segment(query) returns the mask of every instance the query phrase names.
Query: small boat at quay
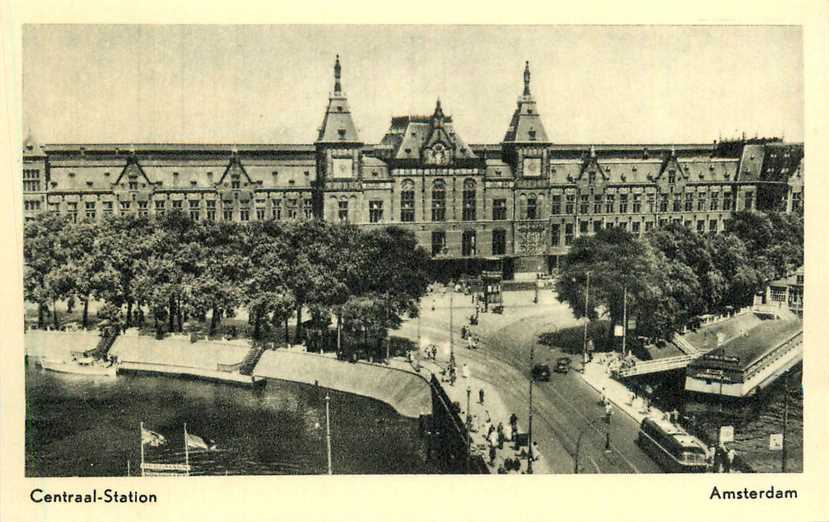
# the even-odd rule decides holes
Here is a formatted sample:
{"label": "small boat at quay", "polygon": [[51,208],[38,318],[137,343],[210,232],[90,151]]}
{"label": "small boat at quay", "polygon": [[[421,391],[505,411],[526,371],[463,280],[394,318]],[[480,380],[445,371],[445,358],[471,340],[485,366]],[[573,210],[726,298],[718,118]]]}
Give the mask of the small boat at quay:
{"label": "small boat at quay", "polygon": [[46,370],[65,373],[95,376],[105,376],[116,377],[117,368],[115,364],[101,362],[91,357],[77,357],[70,361],[63,361],[44,359],[40,361],[41,366]]}

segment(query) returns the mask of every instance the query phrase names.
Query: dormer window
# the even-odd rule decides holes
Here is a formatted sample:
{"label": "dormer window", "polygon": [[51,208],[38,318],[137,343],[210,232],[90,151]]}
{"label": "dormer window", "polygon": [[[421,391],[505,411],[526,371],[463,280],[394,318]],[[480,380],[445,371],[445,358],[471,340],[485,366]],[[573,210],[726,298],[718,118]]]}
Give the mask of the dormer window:
{"label": "dormer window", "polygon": [[74,177],[75,175],[75,173],[73,172],[69,172],[68,175],[70,177]]}
{"label": "dormer window", "polygon": [[292,185],[296,182],[295,181],[294,179],[290,179],[289,182],[290,185]]}
{"label": "dormer window", "polygon": [[277,175],[278,177],[278,171],[272,171],[272,176],[276,177]]}
{"label": "dormer window", "polygon": [[195,187],[197,186],[197,182],[195,180],[191,180],[191,186]]}
{"label": "dormer window", "polygon": [[173,172],[173,175],[174,177],[178,177],[179,176],[179,172]]}
{"label": "dormer window", "polygon": [[590,185],[594,185],[596,180],[596,172],[594,171],[589,171],[588,174],[588,182]]}
{"label": "dormer window", "polygon": [[529,137],[531,141],[534,141],[536,138],[536,132],[534,129],[530,129],[528,132]]}
{"label": "dormer window", "polygon": [[307,176],[309,176],[310,172],[309,174],[309,171],[304,171],[304,175]]}
{"label": "dormer window", "polygon": [[528,107],[527,110],[527,114],[533,114],[533,109]]}
{"label": "dormer window", "polygon": [[108,177],[110,176],[110,172],[109,171],[105,171],[107,172],[104,172],[104,176]]}
{"label": "dormer window", "polygon": [[339,129],[338,130],[338,134],[340,140],[345,139],[346,129],[341,129],[343,128]]}
{"label": "dormer window", "polygon": [[372,170],[372,176],[376,177],[377,175],[378,177],[378,172],[376,170]]}
{"label": "dormer window", "polygon": [[232,177],[231,184],[231,188],[235,190],[237,190],[241,188],[241,184],[240,180],[239,175],[233,175]]}
{"label": "dormer window", "polygon": [[88,187],[92,187],[93,186],[93,182],[91,181],[87,181],[86,184]]}
{"label": "dormer window", "polygon": [[410,154],[411,153],[411,149],[409,148],[405,148],[405,152],[406,154]]}
{"label": "dormer window", "polygon": [[342,112],[343,109],[342,106],[337,106],[336,108],[338,112]]}
{"label": "dormer window", "polygon": [[669,170],[668,175],[668,183],[671,184],[675,184],[676,182],[676,171],[674,170]]}

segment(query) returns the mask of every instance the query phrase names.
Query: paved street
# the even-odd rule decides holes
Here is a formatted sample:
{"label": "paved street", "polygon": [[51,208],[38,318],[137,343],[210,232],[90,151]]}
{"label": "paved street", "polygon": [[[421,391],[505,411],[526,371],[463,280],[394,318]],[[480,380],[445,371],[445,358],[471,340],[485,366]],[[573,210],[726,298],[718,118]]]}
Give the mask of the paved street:
{"label": "paved street", "polygon": [[[534,386],[533,397],[534,409],[533,432],[550,469],[555,473],[574,473],[577,453],[580,473],[658,473],[662,470],[635,445],[638,423],[617,409],[611,423],[611,452],[605,452],[606,426],[599,393],[586,383],[574,369],[568,375],[554,373],[550,382],[539,382]],[[476,351],[469,350],[460,336],[460,329],[473,311],[469,297],[455,294],[454,301],[455,354],[459,364],[467,363],[474,375],[496,388],[507,407],[518,415],[522,427],[527,426],[529,389],[529,366],[530,348],[535,345],[535,362],[554,362],[561,353],[537,343],[538,334],[558,328],[579,324],[566,306],[555,301],[550,290],[543,290],[538,305],[532,303],[533,291],[505,293],[505,311],[503,315],[481,314],[478,330],[483,345]],[[447,343],[448,315],[448,296],[425,297],[420,327],[421,337],[443,346]],[[416,338],[416,321],[410,321],[401,328],[400,334]],[[574,357],[574,368],[581,366]]]}

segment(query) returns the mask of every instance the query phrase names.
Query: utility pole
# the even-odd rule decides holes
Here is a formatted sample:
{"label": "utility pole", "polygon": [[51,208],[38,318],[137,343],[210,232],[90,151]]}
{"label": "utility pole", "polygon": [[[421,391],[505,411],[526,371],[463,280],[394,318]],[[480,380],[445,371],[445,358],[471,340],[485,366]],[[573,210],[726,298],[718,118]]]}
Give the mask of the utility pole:
{"label": "utility pole", "polygon": [[583,349],[583,365],[587,363],[588,358],[587,349],[587,338],[589,318],[588,308],[589,306],[590,271],[586,271],[586,282],[585,305],[585,322],[584,326]]}
{"label": "utility pole", "polygon": [[533,474],[533,452],[532,429],[533,410],[532,405],[533,389],[534,377],[533,373],[534,359],[534,345],[531,346],[530,361],[530,373],[529,396],[528,432],[528,463],[527,474]]}
{"label": "utility pole", "polygon": [[450,364],[454,364],[455,359],[454,356],[453,329],[453,304],[454,286],[450,280],[450,287],[449,292],[450,292],[449,315],[449,334],[450,356]]}
{"label": "utility pole", "polygon": [[622,354],[624,358],[627,355],[626,350],[626,343],[627,321],[627,290],[625,285],[623,288],[623,323]]}
{"label": "utility pole", "polygon": [[330,397],[327,392],[325,397],[326,405],[326,433],[327,455],[327,471],[329,475],[333,475],[332,468],[331,449],[330,426],[330,407],[329,409],[330,401]]}
{"label": "utility pole", "polygon": [[467,452],[466,467],[467,473],[469,473],[471,464],[470,465],[471,453],[471,419],[472,419],[470,407],[471,407],[471,403],[470,399],[471,395],[471,386],[467,383],[466,393],[467,391],[466,426],[466,434]]}
{"label": "utility pole", "polygon": [[790,374],[787,374],[784,383],[785,383],[784,390],[784,402],[783,425],[782,436],[781,461],[781,472],[786,472],[787,463],[786,440],[787,425],[788,421],[789,397],[789,380]]}

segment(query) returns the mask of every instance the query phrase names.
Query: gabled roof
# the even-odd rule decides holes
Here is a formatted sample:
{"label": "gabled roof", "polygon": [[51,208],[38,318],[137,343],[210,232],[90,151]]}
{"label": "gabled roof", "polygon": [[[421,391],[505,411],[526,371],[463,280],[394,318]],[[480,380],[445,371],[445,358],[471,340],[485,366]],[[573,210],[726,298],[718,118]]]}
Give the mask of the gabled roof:
{"label": "gabled roof", "polygon": [[503,141],[505,143],[550,143],[539,114],[537,110],[536,103],[530,92],[530,79],[529,62],[526,62],[524,74],[524,90],[522,95],[518,99],[516,109],[512,117]]}
{"label": "gabled roof", "polygon": [[149,186],[155,183],[149,178],[135,156],[130,156],[127,160],[127,162],[118,177],[113,181],[112,185],[114,186],[120,183],[122,179],[126,174],[127,176],[134,175],[141,175]]}
{"label": "gabled roof", "polygon": [[338,55],[337,55],[334,68],[335,78],[334,90],[329,97],[329,101],[323,121],[319,131],[316,143],[362,143],[359,138],[356,127],[353,121],[347,99],[341,88],[340,77],[341,68]]}
{"label": "gabled roof", "polygon": [[45,156],[44,151],[34,138],[30,130],[23,142],[23,155],[31,157],[41,157]]}
{"label": "gabled roof", "polygon": [[253,183],[253,181],[250,177],[236,154],[234,154],[230,160],[222,175],[217,182],[217,185],[222,184],[229,173],[232,175],[244,176],[248,183]]}
{"label": "gabled roof", "polygon": [[454,129],[451,116],[444,115],[439,100],[432,116],[397,116],[392,118],[390,127],[381,141],[381,145],[392,149],[391,157],[395,159],[419,159],[423,149],[428,147],[439,141],[446,144],[453,152],[455,159],[466,159],[477,158],[476,155]]}

